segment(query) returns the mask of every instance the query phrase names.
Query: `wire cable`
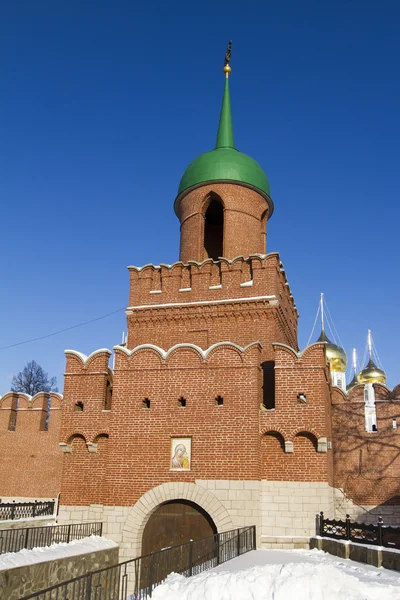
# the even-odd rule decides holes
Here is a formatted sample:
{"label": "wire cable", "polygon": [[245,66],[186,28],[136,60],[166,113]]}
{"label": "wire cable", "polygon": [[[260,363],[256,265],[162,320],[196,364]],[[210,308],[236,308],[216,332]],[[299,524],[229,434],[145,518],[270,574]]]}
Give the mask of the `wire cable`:
{"label": "wire cable", "polygon": [[41,340],[55,336],[60,334],[89,324],[103,319],[122,311],[126,309],[123,307],[111,312],[96,318],[71,326],[55,332],[23,341],[15,343],[2,347],[0,347],[0,351],[3,350]]}
{"label": "wire cable", "polygon": [[314,323],[310,336],[307,343],[307,348],[310,344],[311,338],[312,338],[317,321],[320,311],[320,304],[318,304],[318,308]]}

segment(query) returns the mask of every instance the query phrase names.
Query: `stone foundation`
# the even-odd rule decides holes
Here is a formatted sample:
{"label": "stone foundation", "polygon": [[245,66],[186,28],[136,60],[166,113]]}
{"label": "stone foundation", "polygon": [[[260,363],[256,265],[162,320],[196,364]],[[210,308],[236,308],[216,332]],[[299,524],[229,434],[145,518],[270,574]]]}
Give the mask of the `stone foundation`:
{"label": "stone foundation", "polygon": [[[321,511],[332,518],[334,513],[333,488],[324,482],[294,482],[270,481],[262,480],[261,485],[260,506],[261,528],[261,540],[269,540],[261,543],[263,547],[280,547],[284,542],[277,540],[276,545],[270,540],[286,538],[308,538],[316,534],[316,515]],[[287,545],[292,542],[285,542]]]}
{"label": "stone foundation", "polygon": [[347,559],[377,567],[383,567],[394,570],[400,571],[400,551],[392,550],[378,546],[363,545],[343,540],[338,540],[327,538],[316,537],[310,539],[310,548],[315,548],[329,553],[340,558]]}
{"label": "stone foundation", "polygon": [[380,505],[376,506],[366,505],[362,506],[356,504],[350,499],[345,496],[342,490],[338,489],[334,489],[335,515],[335,519],[344,520],[349,513],[351,521],[356,522],[377,524],[379,516],[381,516],[385,525],[400,526],[400,505]]}
{"label": "stone foundation", "polygon": [[122,561],[140,556],[143,531],[149,517],[159,505],[170,500],[185,499],[197,504],[207,512],[213,520],[219,532],[251,525],[257,526],[257,547],[290,549],[309,547],[309,538],[316,534],[316,515],[321,511],[334,518],[333,490],[327,483],[313,482],[245,481],[229,480],[196,480],[195,484],[182,482],[166,483],[150,490],[133,506],[106,506],[93,504],[89,506],[60,506],[59,523],[90,521],[103,521],[103,535],[118,543]]}
{"label": "stone foundation", "polygon": [[31,564],[0,571],[0,597],[9,600],[18,600],[22,597],[26,596],[60,583],[80,576],[92,571],[118,564],[119,556],[118,547],[113,547],[96,551],[43,562]]}

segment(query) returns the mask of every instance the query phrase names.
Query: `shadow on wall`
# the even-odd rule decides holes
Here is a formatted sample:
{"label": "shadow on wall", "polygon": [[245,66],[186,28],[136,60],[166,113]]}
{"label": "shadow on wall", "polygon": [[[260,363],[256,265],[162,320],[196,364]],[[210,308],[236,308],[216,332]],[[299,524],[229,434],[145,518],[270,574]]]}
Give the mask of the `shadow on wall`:
{"label": "shadow on wall", "polygon": [[400,404],[399,389],[395,388],[392,393],[383,385],[375,385],[377,425],[377,431],[365,431],[365,406],[363,396],[363,386],[357,386],[346,396],[335,390],[332,409],[335,473],[335,487],[343,489],[345,496],[358,506],[376,506],[374,514],[382,507],[397,506],[400,514]]}
{"label": "shadow on wall", "polygon": [[261,364],[263,375],[263,406],[267,409],[275,409],[275,361],[265,361]]}

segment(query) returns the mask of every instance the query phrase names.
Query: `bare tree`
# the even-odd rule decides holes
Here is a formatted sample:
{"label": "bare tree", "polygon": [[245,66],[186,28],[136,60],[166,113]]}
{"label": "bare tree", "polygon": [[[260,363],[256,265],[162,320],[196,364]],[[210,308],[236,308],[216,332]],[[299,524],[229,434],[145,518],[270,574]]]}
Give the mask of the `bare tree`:
{"label": "bare tree", "polygon": [[58,392],[56,377],[49,378],[48,374],[44,371],[42,367],[33,360],[28,362],[24,369],[12,378],[11,387],[11,391],[16,392],[22,392],[33,396],[39,392]]}

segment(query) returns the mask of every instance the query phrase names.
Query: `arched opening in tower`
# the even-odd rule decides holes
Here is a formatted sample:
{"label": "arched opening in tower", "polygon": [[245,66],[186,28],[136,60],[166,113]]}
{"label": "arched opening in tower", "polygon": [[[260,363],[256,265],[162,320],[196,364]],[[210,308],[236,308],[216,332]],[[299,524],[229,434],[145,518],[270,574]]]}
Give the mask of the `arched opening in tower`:
{"label": "arched opening in tower", "polygon": [[212,536],[217,533],[217,529],[210,515],[198,505],[192,502],[184,500],[174,500],[162,504],[152,513],[145,527],[142,540],[142,556],[158,551],[164,548],[186,543],[190,541],[204,538]]}
{"label": "arched opening in tower", "polygon": [[224,210],[221,202],[216,199],[212,199],[205,213],[204,236],[204,244],[205,258],[211,258],[215,260],[223,256],[223,243],[224,221]]}

